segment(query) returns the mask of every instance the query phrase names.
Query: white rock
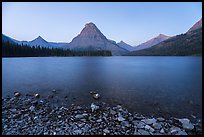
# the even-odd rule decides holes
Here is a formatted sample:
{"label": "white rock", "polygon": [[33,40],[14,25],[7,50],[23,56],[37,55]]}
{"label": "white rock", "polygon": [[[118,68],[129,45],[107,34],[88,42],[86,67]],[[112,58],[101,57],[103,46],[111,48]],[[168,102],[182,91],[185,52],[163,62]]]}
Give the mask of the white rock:
{"label": "white rock", "polygon": [[95,99],[99,99],[100,95],[97,93],[98,94],[93,94],[93,98]]}
{"label": "white rock", "polygon": [[90,91],[90,94],[96,94],[96,92],[94,91]]}
{"label": "white rock", "polygon": [[171,127],[170,129],[170,133],[174,135],[178,133],[180,130],[181,132],[181,129],[177,127]]}
{"label": "white rock", "polygon": [[139,129],[138,132],[142,135],[150,135],[150,133],[149,132],[142,129]]}
{"label": "white rock", "polygon": [[85,116],[81,114],[77,114],[75,117],[76,119],[80,119],[84,117]]}
{"label": "white rock", "polygon": [[153,123],[153,125],[152,125],[154,128],[158,130],[162,128],[162,125],[159,123]]}
{"label": "white rock", "polygon": [[31,106],[29,109],[30,111],[34,111],[35,110],[35,106]]}
{"label": "white rock", "polygon": [[157,120],[154,118],[150,119],[146,119],[140,120],[143,122],[149,125],[150,125],[156,122]]}
{"label": "white rock", "polygon": [[17,97],[21,95],[19,92],[14,92],[15,97]]}
{"label": "white rock", "polygon": [[184,131],[180,131],[175,135],[189,135]]}
{"label": "white rock", "polygon": [[182,123],[183,128],[187,130],[191,130],[194,129],[194,126],[191,124],[189,119],[185,118],[181,119],[178,120]]}
{"label": "white rock", "polygon": [[13,113],[16,113],[18,111],[15,109],[11,109],[9,110]]}
{"label": "white rock", "polygon": [[160,133],[165,133],[164,129],[162,128],[160,131]]}
{"label": "white rock", "polygon": [[93,103],[92,102],[91,107],[92,112],[93,112],[99,109],[99,106],[98,106]]}
{"label": "white rock", "polygon": [[39,94],[35,94],[34,96],[35,98],[39,98],[41,96]]}
{"label": "white rock", "polygon": [[151,126],[147,125],[146,124],[144,128],[151,132],[154,132],[155,131]]}
{"label": "white rock", "polygon": [[165,119],[161,117],[157,118],[158,121],[163,122]]}
{"label": "white rock", "polygon": [[189,119],[185,118],[181,119],[178,120],[183,124],[189,123],[191,121]]}
{"label": "white rock", "polygon": [[183,128],[187,130],[190,130],[194,129],[194,125],[190,124],[192,123],[186,123],[188,124],[183,124]]}
{"label": "white rock", "polygon": [[102,131],[107,134],[111,132],[106,128]]}
{"label": "white rock", "polygon": [[137,124],[137,128],[144,128],[145,124],[143,122],[139,122],[139,124]]}
{"label": "white rock", "polygon": [[82,132],[82,130],[78,129],[80,130],[75,130],[74,133],[78,135],[80,135]]}
{"label": "white rock", "polygon": [[119,112],[117,120],[120,121],[124,121],[125,120]]}

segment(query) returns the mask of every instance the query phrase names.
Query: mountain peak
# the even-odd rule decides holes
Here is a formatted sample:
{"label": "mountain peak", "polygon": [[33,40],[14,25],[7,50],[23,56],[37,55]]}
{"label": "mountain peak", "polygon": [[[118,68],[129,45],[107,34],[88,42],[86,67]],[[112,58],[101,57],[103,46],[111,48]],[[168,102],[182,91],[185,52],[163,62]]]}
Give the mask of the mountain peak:
{"label": "mountain peak", "polygon": [[167,39],[171,37],[169,36],[167,36],[163,34],[159,34],[159,35],[141,44],[135,47],[135,50],[139,50],[149,48]]}
{"label": "mountain peak", "polygon": [[163,34],[160,34],[156,37],[159,38],[168,38],[170,37]]}
{"label": "mountain peak", "polygon": [[39,36],[32,41],[46,41],[40,36]]}
{"label": "mountain peak", "polygon": [[37,39],[44,39],[40,36],[38,36]]}
{"label": "mountain peak", "polygon": [[157,35],[161,37],[162,36],[166,36],[164,34],[161,34]]}
{"label": "mountain peak", "polygon": [[46,39],[45,41],[41,36],[38,36],[38,37],[30,42],[35,43],[47,43]]}
{"label": "mountain peak", "polygon": [[120,47],[125,49],[129,51],[133,51],[134,49],[135,48],[130,45],[126,43],[122,40],[118,43],[117,43]]}
{"label": "mountain peak", "polygon": [[100,31],[94,23],[90,22],[90,23],[85,24],[85,26],[82,30],[80,34],[81,37],[98,38],[99,37],[105,39],[107,38],[100,32]]}
{"label": "mountain peak", "polygon": [[90,22],[84,25],[86,26],[82,29],[82,30],[79,35],[72,39],[73,40],[69,43],[69,47],[70,49],[81,50],[109,50],[111,51],[113,55],[117,55],[127,53],[127,50],[124,49],[118,46],[115,41],[107,39],[97,27],[94,23]]}
{"label": "mountain peak", "polygon": [[121,43],[126,44],[122,39],[119,43]]}
{"label": "mountain peak", "polygon": [[93,23],[92,22],[85,24],[85,27],[95,27],[97,26]]}

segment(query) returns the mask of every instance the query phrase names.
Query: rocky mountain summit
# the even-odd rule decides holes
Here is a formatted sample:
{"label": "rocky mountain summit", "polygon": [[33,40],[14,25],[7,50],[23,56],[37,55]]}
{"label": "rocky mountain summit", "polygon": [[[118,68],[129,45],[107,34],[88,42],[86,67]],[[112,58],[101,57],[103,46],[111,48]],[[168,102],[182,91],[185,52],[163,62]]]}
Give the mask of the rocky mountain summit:
{"label": "rocky mountain summit", "polygon": [[73,39],[69,44],[69,48],[71,49],[80,50],[111,50],[113,55],[119,55],[124,54],[128,52],[127,50],[120,47],[116,44],[106,38],[96,26],[94,23],[89,23],[85,25],[85,26],[82,30],[79,35],[74,38]]}

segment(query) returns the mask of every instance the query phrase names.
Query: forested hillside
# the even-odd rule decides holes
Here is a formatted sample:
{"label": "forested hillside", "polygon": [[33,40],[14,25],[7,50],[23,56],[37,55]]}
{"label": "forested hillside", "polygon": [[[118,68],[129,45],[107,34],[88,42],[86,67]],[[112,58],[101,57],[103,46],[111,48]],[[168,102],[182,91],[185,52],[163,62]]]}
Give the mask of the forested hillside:
{"label": "forested hillside", "polygon": [[39,57],[56,56],[112,56],[112,55],[111,51],[104,50],[92,51],[79,51],[69,50],[57,49],[55,48],[51,49],[44,47],[36,46],[38,47],[32,46],[32,47],[25,45],[18,45],[18,44],[7,41],[2,41],[2,57]]}

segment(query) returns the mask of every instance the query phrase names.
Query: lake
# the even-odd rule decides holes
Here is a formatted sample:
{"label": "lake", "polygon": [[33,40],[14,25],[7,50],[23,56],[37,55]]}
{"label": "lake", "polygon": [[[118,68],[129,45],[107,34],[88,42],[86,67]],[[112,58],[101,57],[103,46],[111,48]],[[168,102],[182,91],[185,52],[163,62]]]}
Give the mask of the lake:
{"label": "lake", "polygon": [[[71,103],[90,105],[90,103],[95,101],[89,93],[91,91],[96,91],[101,95],[101,99],[98,101],[104,101],[111,104],[120,104],[125,107],[130,111],[134,111],[140,114],[149,115],[157,115],[167,117],[173,116],[176,117],[186,117],[192,119],[191,114],[202,119],[202,57],[197,57],[187,56],[189,57],[169,56],[159,57],[143,56],[114,56],[112,57],[40,57],[18,58],[2,58],[2,91],[4,97],[8,95],[13,96],[13,91],[19,91],[24,95],[27,93],[38,93],[42,96],[46,96],[52,94],[56,97],[58,101],[68,105],[73,104]],[[56,89],[57,93],[52,93],[52,89]]]}

